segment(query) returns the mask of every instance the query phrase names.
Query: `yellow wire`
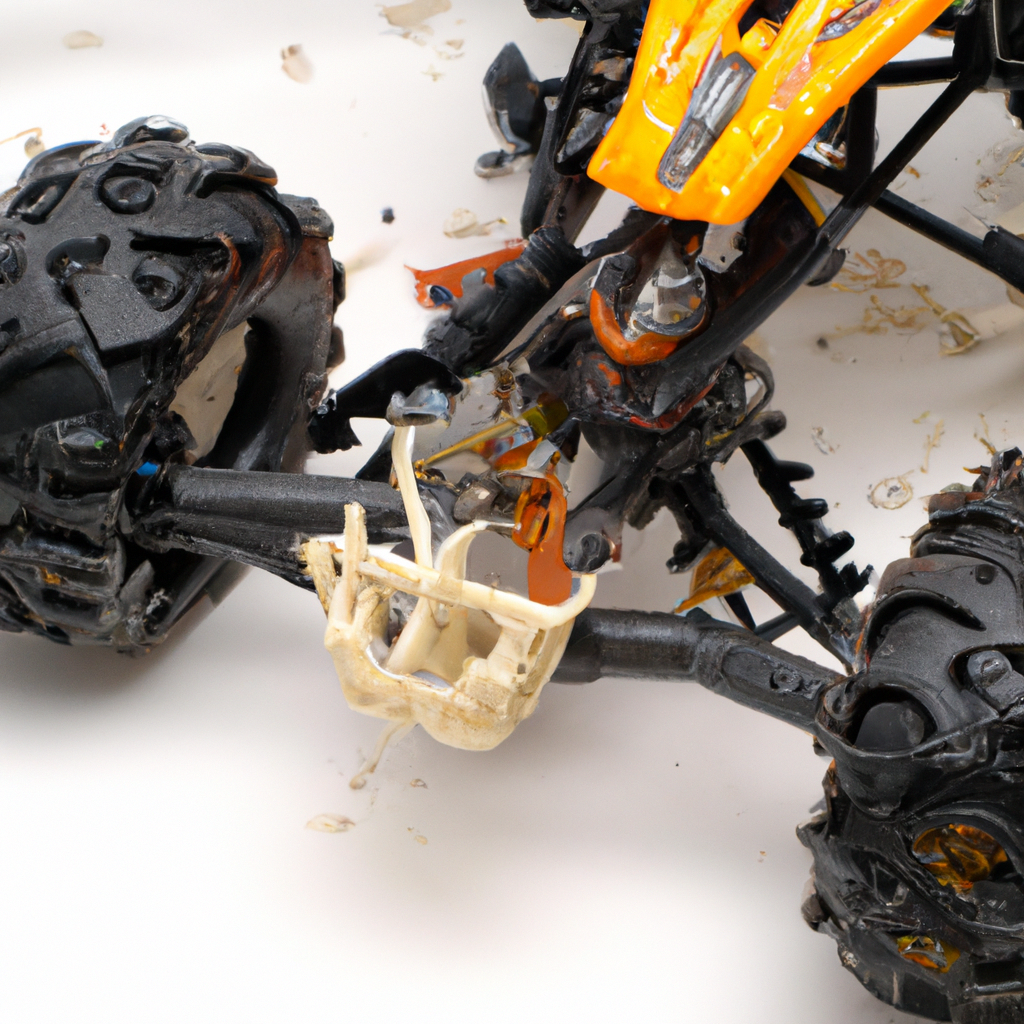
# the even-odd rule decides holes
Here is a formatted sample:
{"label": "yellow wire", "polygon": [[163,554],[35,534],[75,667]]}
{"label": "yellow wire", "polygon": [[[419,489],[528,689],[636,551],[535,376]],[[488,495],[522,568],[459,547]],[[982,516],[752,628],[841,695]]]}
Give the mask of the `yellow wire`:
{"label": "yellow wire", "polygon": [[808,210],[818,227],[822,226],[826,219],[826,215],[820,204],[811,191],[803,177],[792,170],[787,168],[783,173],[783,178]]}

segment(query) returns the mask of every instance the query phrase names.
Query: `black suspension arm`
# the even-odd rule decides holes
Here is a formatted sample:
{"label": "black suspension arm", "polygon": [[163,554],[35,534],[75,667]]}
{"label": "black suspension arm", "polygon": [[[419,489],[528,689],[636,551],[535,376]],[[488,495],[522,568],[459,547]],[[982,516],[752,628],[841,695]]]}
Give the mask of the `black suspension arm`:
{"label": "black suspension arm", "polygon": [[782,650],[750,632],[698,613],[684,617],[665,613],[587,609],[577,618],[565,652],[553,677],[553,682],[584,683],[604,677],[693,681],[718,694],[806,730],[812,730],[819,692],[838,678],[828,669]]}
{"label": "black suspension arm", "polygon": [[401,495],[386,483],[313,475],[225,470],[177,466],[170,467],[156,500],[133,522],[135,540],[154,551],[178,548],[241,562],[275,573],[302,587],[311,588],[313,583],[301,572],[298,549],[304,541],[319,534],[334,534],[344,531],[344,504],[354,501],[365,508],[368,536],[371,543],[395,542],[409,536]]}

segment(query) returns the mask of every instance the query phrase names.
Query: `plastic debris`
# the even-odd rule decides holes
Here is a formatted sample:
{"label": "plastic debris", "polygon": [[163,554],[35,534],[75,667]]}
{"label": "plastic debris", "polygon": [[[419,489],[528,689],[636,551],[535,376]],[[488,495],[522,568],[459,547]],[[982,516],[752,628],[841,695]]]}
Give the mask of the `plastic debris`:
{"label": "plastic debris", "polygon": [[724,597],[754,583],[754,578],[727,548],[720,547],[713,550],[703,558],[694,570],[689,597],[677,604],[673,612],[680,614],[698,606],[713,597]]}
{"label": "plastic debris", "polygon": [[913,497],[913,489],[904,475],[885,479],[872,487],[869,493],[869,500],[877,509],[894,510],[904,507]]}
{"label": "plastic debris", "polygon": [[422,46],[427,44],[427,37],[433,35],[433,28],[426,23],[429,18],[447,11],[451,8],[451,0],[411,0],[407,3],[383,6],[381,14],[393,28],[398,29],[402,37]]}
{"label": "plastic debris", "polygon": [[503,216],[481,224],[476,214],[466,208],[457,208],[444,223],[443,232],[449,238],[466,238],[481,235],[489,235],[495,226],[509,223]]}
{"label": "plastic debris", "polygon": [[320,814],[308,821],[305,827],[312,830],[328,833],[336,833],[348,831],[355,826],[355,822],[344,816],[329,814]]}
{"label": "plastic debris", "polygon": [[816,448],[824,455],[834,454],[838,446],[833,444],[827,435],[823,427],[811,427],[811,436]]}
{"label": "plastic debris", "polygon": [[[561,605],[545,604],[465,579],[467,556],[474,537],[497,524],[478,519],[451,532],[434,552],[431,524],[421,497],[412,458],[416,428],[396,423],[390,452],[410,527],[415,561],[400,556],[389,550],[368,546],[364,509],[356,503],[346,504],[344,541],[340,553],[334,545],[313,539],[304,546],[304,558],[323,604],[329,609],[325,645],[332,654],[345,697],[353,709],[388,721],[375,749],[357,777],[362,784],[387,746],[418,724],[440,742],[465,749],[488,750],[499,744],[533,711],[563,651],[576,616],[590,604],[597,582],[592,574],[571,579],[572,593]],[[412,612],[390,645],[387,631],[389,616],[381,614],[397,591],[417,598]],[[541,540],[558,533],[541,521]]]}
{"label": "plastic debris", "polygon": [[919,470],[925,474],[929,471],[931,453],[939,444],[944,431],[944,421],[940,420],[936,425],[932,434],[926,439],[924,460]]}
{"label": "plastic debris", "polygon": [[103,38],[88,30],[77,30],[69,33],[63,37],[62,41],[64,46],[70,49],[80,49],[94,47],[99,47],[103,45]]}
{"label": "plastic debris", "polygon": [[381,218],[383,223],[389,225],[393,223],[396,218],[392,207],[385,207],[381,212]]}
{"label": "plastic debris", "polygon": [[381,9],[381,14],[391,26],[403,29],[430,29],[425,24],[427,19],[451,9],[451,0],[411,0],[405,3],[385,6]]}
{"label": "plastic debris", "polygon": [[301,44],[292,44],[281,50],[282,64],[282,69],[290,78],[299,83],[307,83],[312,80],[314,72],[312,64],[304,52]]}
{"label": "plastic debris", "polygon": [[413,274],[416,284],[416,299],[423,307],[432,308],[441,305],[450,305],[453,299],[462,298],[464,291],[464,281],[467,276],[483,270],[483,283],[493,286],[495,269],[519,257],[526,248],[526,242],[520,239],[509,240],[502,249],[432,270],[419,270],[406,265],[407,269]]}
{"label": "plastic debris", "polygon": [[42,139],[42,129],[39,127],[34,127],[26,129],[0,141],[0,145],[25,137],[24,148],[26,155],[31,159],[46,149]]}

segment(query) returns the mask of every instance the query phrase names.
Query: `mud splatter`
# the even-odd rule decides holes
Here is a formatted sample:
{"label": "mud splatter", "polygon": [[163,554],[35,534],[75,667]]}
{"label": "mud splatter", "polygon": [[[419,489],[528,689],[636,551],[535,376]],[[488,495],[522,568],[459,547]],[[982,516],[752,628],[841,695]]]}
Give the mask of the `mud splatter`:
{"label": "mud splatter", "polygon": [[846,292],[861,293],[876,289],[899,288],[900,284],[897,279],[907,272],[907,266],[903,261],[895,258],[883,257],[877,249],[868,249],[866,254],[856,253],[852,258],[848,258],[836,281],[831,284],[832,289]]}

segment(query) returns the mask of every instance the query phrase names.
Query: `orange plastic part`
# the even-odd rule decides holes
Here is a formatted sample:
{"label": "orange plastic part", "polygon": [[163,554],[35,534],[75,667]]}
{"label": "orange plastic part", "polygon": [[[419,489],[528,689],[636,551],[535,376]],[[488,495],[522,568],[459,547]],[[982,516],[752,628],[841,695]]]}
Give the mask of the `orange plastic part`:
{"label": "orange plastic part", "polygon": [[[779,28],[761,19],[741,38],[737,24],[753,0],[652,0],[628,91],[620,112],[592,158],[587,172],[594,180],[633,199],[642,208],[681,219],[733,225],[751,215],[796,155],[871,76],[922,32],[949,6],[949,0],[863,0],[864,15],[844,34],[822,38],[822,32],[857,6],[857,0],[800,0]],[[682,123],[703,70],[719,54],[739,54],[756,69],[740,108],[678,193],[658,180],[658,167],[672,138]]]}
{"label": "orange plastic part", "polygon": [[754,583],[754,578],[729,550],[722,546],[714,549],[700,561],[694,570],[692,579],[690,596],[676,605],[673,613],[680,614],[698,606],[712,598],[726,596]]}
{"label": "orange plastic part", "polygon": [[406,265],[406,269],[412,273],[416,282],[415,291],[417,302],[427,308],[434,308],[437,304],[430,298],[429,291],[431,286],[438,285],[445,288],[456,298],[463,297],[463,280],[466,275],[480,269],[485,269],[485,283],[494,285],[494,271],[504,264],[519,257],[525,249],[527,243],[523,240],[519,239],[510,241],[500,250],[462,261],[440,268],[429,270],[419,270]]}
{"label": "orange plastic part", "polygon": [[572,586],[572,574],[563,561],[563,546],[567,507],[565,494],[560,482],[552,473],[542,478],[531,478],[518,499],[512,536],[516,544],[530,551],[527,569],[529,598],[533,601],[547,605],[557,605],[570,598]]}
{"label": "orange plastic part", "polygon": [[681,339],[653,333],[644,333],[632,340],[627,338],[620,329],[614,313],[602,296],[596,290],[591,292],[590,307],[590,317],[595,336],[607,354],[620,365],[643,365],[659,361],[672,353],[678,346]]}
{"label": "orange plastic part", "polygon": [[942,886],[950,886],[957,892],[969,891],[976,882],[988,879],[997,866],[1008,861],[1005,851],[993,837],[978,828],[962,824],[952,824],[926,830],[913,843],[913,855],[933,874]]}
{"label": "orange plastic part", "polygon": [[902,936],[897,939],[897,950],[904,959],[940,973],[946,973],[961,954],[957,948],[927,936]]}

